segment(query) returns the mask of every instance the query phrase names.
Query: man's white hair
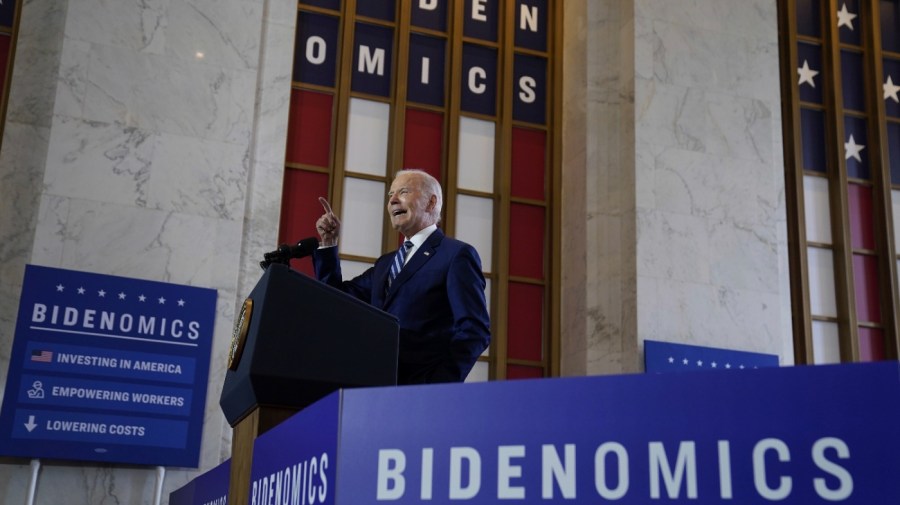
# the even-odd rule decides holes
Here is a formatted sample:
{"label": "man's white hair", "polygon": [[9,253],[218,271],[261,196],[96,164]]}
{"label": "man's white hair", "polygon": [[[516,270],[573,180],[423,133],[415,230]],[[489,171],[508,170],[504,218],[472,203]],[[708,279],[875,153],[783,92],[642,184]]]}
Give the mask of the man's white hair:
{"label": "man's white hair", "polygon": [[441,218],[442,204],[442,188],[438,180],[424,170],[415,168],[409,168],[398,171],[397,176],[407,173],[412,173],[418,175],[418,178],[422,192],[426,201],[434,194],[436,197],[436,204],[430,213],[434,217],[435,223],[439,222]]}

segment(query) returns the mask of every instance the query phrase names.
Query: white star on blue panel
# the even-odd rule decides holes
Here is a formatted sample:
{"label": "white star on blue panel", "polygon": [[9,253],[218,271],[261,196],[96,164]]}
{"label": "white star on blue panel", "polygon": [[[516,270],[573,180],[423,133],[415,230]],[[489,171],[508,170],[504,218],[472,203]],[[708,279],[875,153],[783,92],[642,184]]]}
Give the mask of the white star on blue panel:
{"label": "white star on blue panel", "polygon": [[886,100],[890,98],[895,102],[900,103],[900,97],[898,97],[898,92],[900,92],[900,85],[893,84],[892,75],[888,75],[886,81],[883,85],[883,98]]}
{"label": "white star on blue panel", "polygon": [[851,13],[848,10],[845,2],[837,13],[838,21],[838,27],[845,26],[852,30],[854,29],[852,21],[857,17],[857,14]]}
{"label": "white star on blue panel", "polygon": [[819,72],[810,68],[807,60],[803,60],[803,66],[797,69],[799,76],[799,80],[798,85],[802,85],[805,83],[809,84],[811,87],[816,88],[815,83],[813,79]]}
{"label": "white star on blue panel", "polygon": [[849,160],[852,156],[857,162],[862,162],[860,152],[865,149],[865,145],[859,144],[856,143],[853,134],[851,134],[848,141],[844,143],[845,151],[845,160]]}

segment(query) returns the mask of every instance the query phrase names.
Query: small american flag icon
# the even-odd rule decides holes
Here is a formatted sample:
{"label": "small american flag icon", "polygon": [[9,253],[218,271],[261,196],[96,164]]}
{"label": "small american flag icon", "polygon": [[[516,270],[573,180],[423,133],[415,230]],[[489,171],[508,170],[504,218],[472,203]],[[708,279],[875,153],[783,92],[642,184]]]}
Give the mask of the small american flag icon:
{"label": "small american flag icon", "polygon": [[53,351],[39,350],[33,350],[31,354],[31,361],[40,362],[45,362],[47,363],[52,362],[53,355]]}

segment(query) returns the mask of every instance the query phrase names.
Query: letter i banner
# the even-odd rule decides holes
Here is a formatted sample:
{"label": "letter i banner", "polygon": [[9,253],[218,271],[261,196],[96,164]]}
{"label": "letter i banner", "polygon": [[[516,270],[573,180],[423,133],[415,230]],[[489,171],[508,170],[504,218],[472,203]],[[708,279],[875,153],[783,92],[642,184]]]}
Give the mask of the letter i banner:
{"label": "letter i banner", "polygon": [[212,289],[39,266],[27,264],[24,279],[0,420],[0,451],[1,455],[136,464],[197,467],[218,293]]}

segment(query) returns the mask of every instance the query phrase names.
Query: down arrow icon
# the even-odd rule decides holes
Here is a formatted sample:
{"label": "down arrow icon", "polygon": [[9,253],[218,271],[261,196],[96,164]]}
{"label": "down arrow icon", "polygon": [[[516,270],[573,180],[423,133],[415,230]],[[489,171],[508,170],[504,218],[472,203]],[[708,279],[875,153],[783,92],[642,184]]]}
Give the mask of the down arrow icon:
{"label": "down arrow icon", "polygon": [[25,423],[25,426],[28,431],[28,432],[32,432],[33,430],[37,425],[34,421],[35,417],[34,415],[29,415],[29,418],[27,423]]}

